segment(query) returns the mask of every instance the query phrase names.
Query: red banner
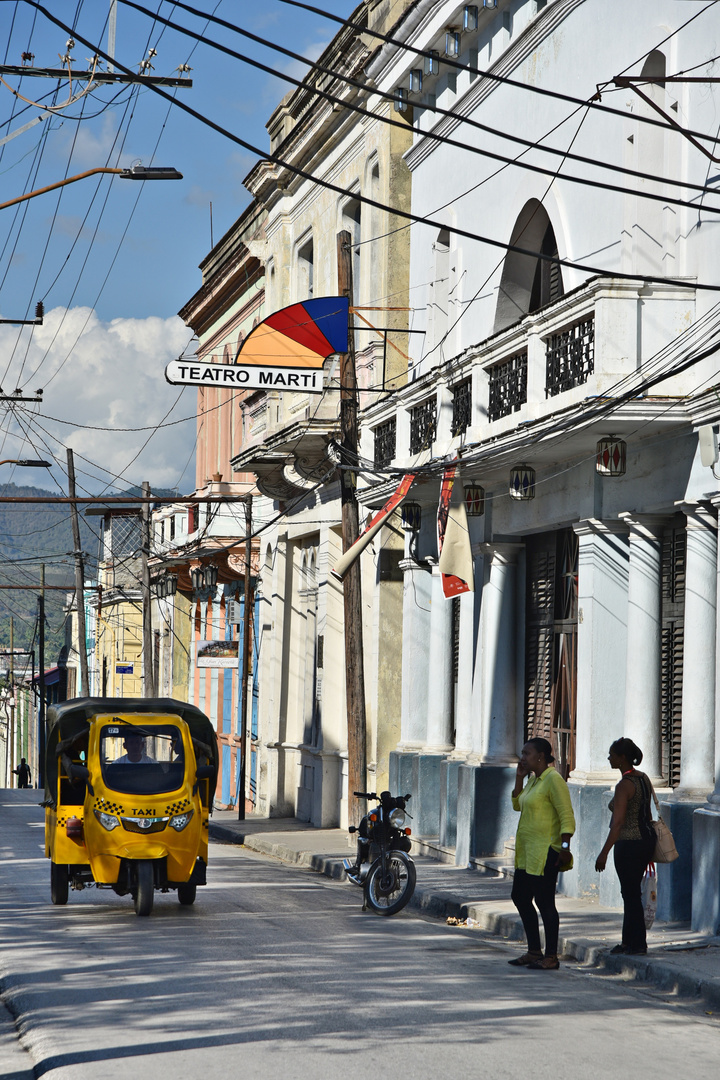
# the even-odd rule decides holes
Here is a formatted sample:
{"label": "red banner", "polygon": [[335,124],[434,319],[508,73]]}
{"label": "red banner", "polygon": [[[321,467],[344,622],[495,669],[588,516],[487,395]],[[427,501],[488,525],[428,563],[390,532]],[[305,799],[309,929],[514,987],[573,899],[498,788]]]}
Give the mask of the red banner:
{"label": "red banner", "polygon": [[[453,489],[456,479],[457,466],[453,466],[446,469],[443,475],[440,493],[437,524],[438,534],[438,557],[441,557],[448,525]],[[471,584],[457,575],[450,573],[441,573],[443,592],[447,599],[473,590]]]}

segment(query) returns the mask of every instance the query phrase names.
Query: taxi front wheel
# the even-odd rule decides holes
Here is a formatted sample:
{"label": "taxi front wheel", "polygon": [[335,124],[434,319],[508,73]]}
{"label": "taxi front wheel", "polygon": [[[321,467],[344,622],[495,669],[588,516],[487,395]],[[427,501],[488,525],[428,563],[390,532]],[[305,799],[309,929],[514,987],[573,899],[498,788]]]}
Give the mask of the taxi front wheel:
{"label": "taxi front wheel", "polygon": [[69,875],[67,865],[51,862],[51,900],[54,905],[63,905],[67,904],[69,891]]}
{"label": "taxi front wheel", "polygon": [[148,916],[152,911],[154,896],[154,870],[152,861],[146,860],[140,860],[135,865],[136,887],[134,891],[134,903],[136,916]]}

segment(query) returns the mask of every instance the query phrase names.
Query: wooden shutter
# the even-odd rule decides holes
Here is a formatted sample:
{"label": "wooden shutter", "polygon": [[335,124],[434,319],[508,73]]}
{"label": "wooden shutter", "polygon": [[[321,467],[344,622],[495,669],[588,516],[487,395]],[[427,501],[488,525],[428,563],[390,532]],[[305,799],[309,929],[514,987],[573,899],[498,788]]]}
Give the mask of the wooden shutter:
{"label": "wooden shutter", "polygon": [[686,547],[685,520],[681,514],[673,524],[664,531],[662,550],[661,632],[662,636],[661,665],[662,709],[661,725],[662,741],[662,767],[664,776],[673,788],[679,786],[682,733],[682,700]]}

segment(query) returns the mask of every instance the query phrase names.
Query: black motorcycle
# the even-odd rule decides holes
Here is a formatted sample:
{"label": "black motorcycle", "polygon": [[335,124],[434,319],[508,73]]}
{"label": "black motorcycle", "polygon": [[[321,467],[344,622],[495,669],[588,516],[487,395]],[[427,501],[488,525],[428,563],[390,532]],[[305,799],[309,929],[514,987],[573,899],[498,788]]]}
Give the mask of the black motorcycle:
{"label": "black motorcycle", "polygon": [[363,911],[369,906],[377,913],[390,916],[401,910],[412,897],[416,882],[416,867],[409,853],[411,848],[410,829],[405,827],[406,817],[406,804],[411,795],[394,797],[386,790],[380,794],[355,792],[355,797],[377,800],[378,805],[363,817],[359,827],[350,826],[349,833],[358,833],[357,859],[354,864],[348,859],[344,860],[344,866],[348,879],[364,889]]}

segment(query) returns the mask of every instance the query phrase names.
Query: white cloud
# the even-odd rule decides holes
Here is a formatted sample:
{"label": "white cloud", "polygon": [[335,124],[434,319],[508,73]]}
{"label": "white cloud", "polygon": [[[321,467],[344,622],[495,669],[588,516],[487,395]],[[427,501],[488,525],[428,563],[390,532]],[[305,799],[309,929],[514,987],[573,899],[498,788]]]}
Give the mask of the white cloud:
{"label": "white cloud", "polygon": [[[39,409],[38,423],[55,437],[42,444],[43,433],[31,423],[34,443],[21,446],[19,439],[6,440],[4,456],[47,456],[48,446],[64,466],[66,445],[75,451],[78,482],[96,492],[99,483],[82,474],[85,469],[107,482],[112,478],[102,469],[121,476],[118,486],[149,480],[152,487],[175,487],[193,450],[196,434],[195,420],[159,430],[141,450],[152,431],[127,432],[119,429],[159,424],[181,391],[167,383],[163,375],[167,362],[189,349],[191,332],[178,317],[118,318],[103,323],[89,307],[55,308],[46,313],[43,326],[35,328],[21,378],[19,374],[27,338],[16,351],[5,385],[7,390],[21,384],[27,397],[38,387],[44,387],[44,403],[39,406],[27,404],[28,414],[20,413],[21,419]],[[196,391],[187,387],[168,421],[196,413]],[[10,357],[18,329],[0,325],[0,356]],[[182,491],[187,492],[194,488],[194,457],[182,480]],[[47,485],[47,479],[28,472],[23,481]],[[81,454],[95,464],[93,468],[79,458]],[[61,472],[57,468],[53,474],[63,483]]]}

